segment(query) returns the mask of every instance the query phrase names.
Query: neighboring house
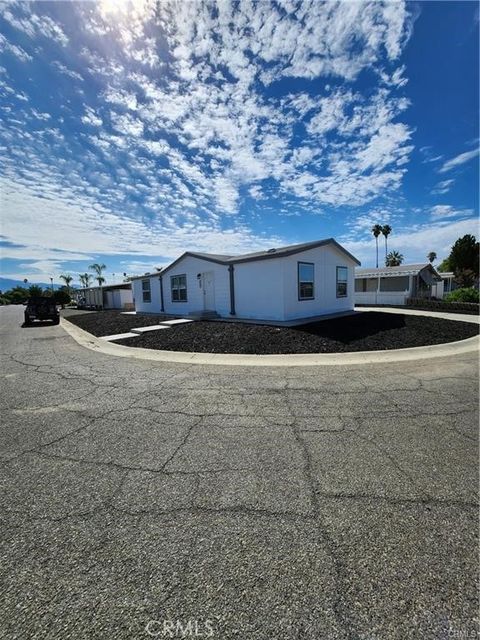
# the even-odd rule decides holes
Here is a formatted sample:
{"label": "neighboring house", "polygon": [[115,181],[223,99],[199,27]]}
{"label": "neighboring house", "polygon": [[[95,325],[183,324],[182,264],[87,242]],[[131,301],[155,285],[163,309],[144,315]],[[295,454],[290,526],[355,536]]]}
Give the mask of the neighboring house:
{"label": "neighboring house", "polygon": [[93,306],[106,309],[113,309],[130,310],[134,308],[133,301],[132,287],[131,282],[113,285],[107,285],[91,287],[79,290],[80,298],[84,298],[86,306]]}
{"label": "neighboring house", "polygon": [[441,278],[441,282],[436,283],[432,290],[433,296],[439,299],[443,299],[445,295],[458,288],[458,286],[454,280],[455,276],[454,272],[438,272],[438,274]]}
{"label": "neighboring house", "polygon": [[272,249],[255,253],[234,256],[187,252],[161,271],[131,278],[136,312],[164,313],[175,315],[217,315],[221,317],[282,321],[313,317],[319,315],[354,310],[354,268],[360,262],[332,238],[319,241]]}
{"label": "neighboring house", "polygon": [[355,269],[355,304],[380,304],[405,305],[408,298],[435,297],[435,285],[443,280],[431,264],[418,264],[402,265],[395,267],[369,268]]}

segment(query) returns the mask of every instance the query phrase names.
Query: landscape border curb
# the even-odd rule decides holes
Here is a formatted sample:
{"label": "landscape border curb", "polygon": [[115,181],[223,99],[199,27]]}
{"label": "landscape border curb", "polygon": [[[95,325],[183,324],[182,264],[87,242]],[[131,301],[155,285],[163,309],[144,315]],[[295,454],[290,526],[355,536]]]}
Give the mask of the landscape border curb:
{"label": "landscape border curb", "polygon": [[62,317],[61,326],[77,343],[96,352],[112,356],[169,363],[226,366],[284,367],[380,364],[398,362],[404,362],[473,353],[480,350],[480,336],[474,336],[464,340],[436,345],[391,350],[339,353],[313,354],[274,354],[268,355],[183,352],[150,349],[113,344],[100,339],[85,331]]}

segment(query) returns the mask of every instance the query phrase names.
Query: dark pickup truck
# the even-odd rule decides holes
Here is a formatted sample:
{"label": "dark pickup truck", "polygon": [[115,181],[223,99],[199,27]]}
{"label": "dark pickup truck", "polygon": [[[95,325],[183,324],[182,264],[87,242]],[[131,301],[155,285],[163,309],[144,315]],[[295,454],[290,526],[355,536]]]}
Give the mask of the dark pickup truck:
{"label": "dark pickup truck", "polygon": [[32,297],[28,299],[24,315],[25,319],[25,326],[29,326],[36,320],[42,321],[51,320],[55,324],[59,324],[60,318],[57,306],[53,297]]}

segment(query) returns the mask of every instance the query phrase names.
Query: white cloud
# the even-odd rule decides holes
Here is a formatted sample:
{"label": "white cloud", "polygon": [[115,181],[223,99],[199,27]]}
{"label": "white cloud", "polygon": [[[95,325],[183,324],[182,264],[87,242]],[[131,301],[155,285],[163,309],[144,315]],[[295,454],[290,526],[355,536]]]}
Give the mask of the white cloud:
{"label": "white cloud", "polygon": [[431,193],[434,195],[439,195],[446,194],[454,183],[454,179],[446,179],[448,180],[441,181],[437,183]]}
{"label": "white cloud", "polygon": [[440,169],[439,168],[439,173],[444,173],[455,168],[464,164],[479,155],[479,148],[460,154],[444,163]]}
{"label": "white cloud", "polygon": [[96,114],[95,110],[87,106],[85,115],[82,118],[82,122],[90,125],[95,127],[99,127],[103,125],[103,120]]}
{"label": "white cloud", "polygon": [[[67,99],[61,106],[70,127],[63,127],[60,117],[53,124],[31,120],[49,116],[42,111],[16,110],[13,100],[3,139],[12,151],[5,163],[5,176],[19,187],[16,197],[10,189],[9,196],[19,214],[8,221],[10,240],[25,237],[33,248],[39,223],[28,212],[38,210],[48,234],[41,231],[42,247],[94,252],[174,256],[188,246],[215,251],[229,243],[238,252],[257,248],[264,243],[232,216],[240,212],[244,194],[257,199],[272,193],[286,202],[299,197],[294,206],[316,213],[328,207],[359,206],[400,187],[411,149],[409,128],[398,120],[409,103],[397,93],[404,84],[403,70],[396,62],[409,33],[410,19],[402,2],[329,3],[306,0],[301,3],[232,3],[226,0],[215,5],[199,1],[183,3],[165,1],[158,4],[159,27],[151,22],[156,3],[74,3],[76,38],[69,42],[67,25],[57,25],[65,39],[46,21],[41,35],[35,12],[41,13],[41,2],[19,10],[22,29],[41,47],[46,33],[68,52],[57,49],[58,59],[76,64],[53,63],[59,72],[79,81],[78,72],[94,79],[95,95],[85,93],[78,113]],[[355,78],[365,69],[373,69],[379,85],[363,95],[354,89]],[[292,92],[293,83],[282,93],[284,78],[321,79],[313,88]],[[80,127],[77,140],[73,141],[74,117],[90,128]],[[266,92],[261,82],[277,84]],[[49,223],[46,203],[54,209]],[[84,143],[83,153],[78,153],[77,141]]]}
{"label": "white cloud", "polygon": [[77,80],[83,82],[84,80],[82,76],[79,73],[72,70],[67,67],[62,63],[58,61],[52,62],[52,66],[58,70],[62,74],[74,80]]}
{"label": "white cloud", "polygon": [[464,216],[469,216],[473,215],[473,209],[458,209],[450,205],[437,205],[431,208],[430,213],[432,220],[448,218]]}

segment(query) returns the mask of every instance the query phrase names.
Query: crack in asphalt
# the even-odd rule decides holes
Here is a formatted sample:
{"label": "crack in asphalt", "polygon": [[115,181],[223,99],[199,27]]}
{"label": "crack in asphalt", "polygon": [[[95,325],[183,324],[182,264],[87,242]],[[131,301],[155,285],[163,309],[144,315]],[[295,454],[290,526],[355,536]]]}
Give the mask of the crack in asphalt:
{"label": "crack in asphalt", "polygon": [[[406,420],[415,427],[413,433],[433,427],[468,452],[472,447],[478,406],[475,402],[476,378],[463,373],[475,360],[466,356],[448,362],[448,376],[432,363],[407,363],[386,368],[373,364],[368,372],[360,366],[318,370],[226,369],[192,364],[171,365],[125,360],[117,365],[112,357],[85,351],[66,338],[50,346],[36,340],[31,352],[4,353],[6,372],[24,376],[21,396],[6,396],[4,406],[11,410],[34,407],[43,375],[52,377],[48,387],[58,380],[58,393],[63,399],[37,409],[60,409],[52,417],[53,422],[60,416],[69,430],[2,461],[20,484],[31,457],[40,466],[40,483],[54,460],[72,464],[75,470],[83,465],[93,467],[86,477],[98,475],[97,493],[85,496],[99,503],[89,507],[81,501],[69,513],[32,513],[27,500],[23,509],[2,505],[5,527],[21,531],[25,523],[79,521],[113,517],[160,521],[184,515],[211,519],[214,515],[265,521],[265,531],[281,529],[282,523],[302,523],[313,528],[320,548],[325,553],[334,578],[327,594],[340,638],[355,640],[365,636],[351,584],[351,563],[341,537],[328,518],[335,506],[363,505],[379,512],[387,506],[444,512],[452,508],[465,511],[472,522],[479,504],[457,485],[444,495],[413,469],[405,469],[406,453],[396,455],[386,445],[389,432],[381,427],[391,428],[393,449],[395,445],[395,419]],[[122,442],[115,425],[130,426],[130,413],[138,417],[145,411],[143,428],[152,430],[170,426],[168,417],[184,417],[181,434],[169,439],[170,450],[155,467],[145,463],[132,464],[128,449],[124,452],[125,461],[89,458],[88,453],[101,457],[104,453],[98,449],[103,428],[116,437],[115,444],[122,452]],[[332,434],[333,447],[342,446],[354,452],[364,443],[367,453],[375,452],[387,477],[393,472],[394,483],[384,494],[372,487],[346,482],[338,492],[328,487],[329,460],[319,455],[314,446],[315,434]],[[228,474],[251,474],[261,483],[271,474],[284,472],[288,482],[291,473],[301,478],[306,509],[278,491],[273,502],[249,504],[251,496],[240,493],[238,505],[201,505],[204,476],[221,486]],[[210,445],[216,434],[207,431],[210,426],[219,432],[228,430],[232,451],[214,467],[175,470],[175,463],[187,447],[189,451]],[[180,505],[174,493],[166,507],[147,497],[136,503],[135,492],[146,490],[149,473],[154,478],[183,479],[189,491]],[[180,592],[190,573],[203,529],[194,525],[176,575],[157,603],[162,607]],[[292,448],[288,455],[276,461],[274,447],[268,450],[271,458],[260,458],[256,449],[254,457],[245,459],[244,440],[236,435],[244,431],[258,447],[264,446],[263,436],[269,436],[278,450]],[[33,410],[24,420],[41,427],[42,423]],[[84,455],[75,455],[75,443],[86,440]],[[38,364],[27,359],[41,359],[47,352],[49,361]],[[105,545],[109,536],[105,530],[97,545]],[[40,387],[44,399],[56,391]],[[127,431],[126,440],[135,439],[135,422],[131,432]],[[306,630],[299,624],[296,635],[303,638]],[[209,434],[194,447],[197,434]],[[467,432],[458,427],[456,420],[464,420]],[[113,407],[107,410],[103,405],[111,396]],[[86,422],[70,428],[78,416]],[[78,405],[74,410],[65,406],[69,401]],[[449,391],[449,384],[463,392]],[[62,443],[59,452],[50,449]]]}

